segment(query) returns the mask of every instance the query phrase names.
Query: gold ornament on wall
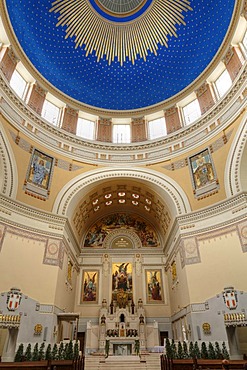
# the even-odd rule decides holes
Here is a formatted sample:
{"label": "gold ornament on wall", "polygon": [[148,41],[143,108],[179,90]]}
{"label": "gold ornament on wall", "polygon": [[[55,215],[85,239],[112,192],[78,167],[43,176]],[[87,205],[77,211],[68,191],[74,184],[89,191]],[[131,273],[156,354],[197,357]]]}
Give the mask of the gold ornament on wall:
{"label": "gold ornament on wall", "polygon": [[41,335],[43,328],[44,327],[40,324],[36,324],[34,328],[34,334],[37,335]]}
{"label": "gold ornament on wall", "polygon": [[174,260],[171,265],[172,280],[173,284],[177,279],[177,274],[176,263]]}
{"label": "gold ornament on wall", "polygon": [[203,322],[202,327],[204,334],[210,334],[211,332],[211,327],[209,323],[204,323]]}

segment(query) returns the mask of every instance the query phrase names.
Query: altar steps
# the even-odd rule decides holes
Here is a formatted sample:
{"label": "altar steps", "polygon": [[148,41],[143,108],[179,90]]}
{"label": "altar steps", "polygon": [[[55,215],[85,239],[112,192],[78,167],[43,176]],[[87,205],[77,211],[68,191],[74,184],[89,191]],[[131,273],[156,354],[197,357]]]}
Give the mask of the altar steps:
{"label": "altar steps", "polygon": [[106,359],[102,356],[93,356],[87,355],[85,358],[85,370],[118,370],[116,369],[124,370],[128,369],[129,370],[158,370],[161,368],[160,363],[160,354],[158,353],[143,354],[140,359],[139,356],[110,356]]}

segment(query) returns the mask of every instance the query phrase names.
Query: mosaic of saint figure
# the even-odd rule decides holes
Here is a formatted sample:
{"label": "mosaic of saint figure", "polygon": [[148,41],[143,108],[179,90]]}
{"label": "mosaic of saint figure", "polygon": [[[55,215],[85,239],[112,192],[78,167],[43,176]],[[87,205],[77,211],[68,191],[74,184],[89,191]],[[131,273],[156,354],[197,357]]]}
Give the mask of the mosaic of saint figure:
{"label": "mosaic of saint figure", "polygon": [[194,157],[191,158],[191,163],[193,170],[194,183],[196,188],[199,188],[208,184],[212,182],[215,178],[210,156],[208,150],[204,150],[206,151],[200,153]]}

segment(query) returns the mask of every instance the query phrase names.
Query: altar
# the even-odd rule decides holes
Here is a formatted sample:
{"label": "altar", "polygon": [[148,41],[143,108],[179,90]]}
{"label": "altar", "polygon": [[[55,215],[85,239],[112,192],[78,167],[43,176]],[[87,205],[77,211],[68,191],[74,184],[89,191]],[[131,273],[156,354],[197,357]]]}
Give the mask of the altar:
{"label": "altar", "polygon": [[125,338],[118,338],[120,337],[113,338],[105,337],[107,338],[105,339],[109,341],[109,354],[116,356],[128,356],[134,354],[136,354],[136,342],[139,342],[139,337],[134,338],[136,339],[131,339],[127,337]]}
{"label": "altar", "polygon": [[116,357],[120,356],[137,357],[131,355],[138,355],[147,351],[147,335],[148,333],[149,346],[152,347],[158,344],[158,327],[156,322],[151,324],[147,325],[145,312],[142,299],[140,297],[135,304],[132,288],[132,274],[128,263],[116,264],[116,271],[113,270],[111,302],[110,300],[109,305],[104,297],[99,313],[98,325],[88,322],[87,326],[86,345],[86,352],[104,354],[106,359],[111,356]]}
{"label": "altar", "polygon": [[114,343],[113,346],[113,355],[116,356],[122,356],[131,355],[132,353],[132,344],[128,343]]}

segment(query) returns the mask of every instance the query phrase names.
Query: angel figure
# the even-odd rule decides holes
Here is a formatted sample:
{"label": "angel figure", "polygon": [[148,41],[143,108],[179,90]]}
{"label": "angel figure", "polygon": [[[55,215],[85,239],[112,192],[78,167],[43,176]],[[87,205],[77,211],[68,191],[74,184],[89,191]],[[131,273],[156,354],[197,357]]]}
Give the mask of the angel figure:
{"label": "angel figure", "polygon": [[87,277],[84,281],[84,289],[83,300],[86,301],[96,301],[96,282],[97,272],[90,276],[91,275],[87,272],[86,271]]}

